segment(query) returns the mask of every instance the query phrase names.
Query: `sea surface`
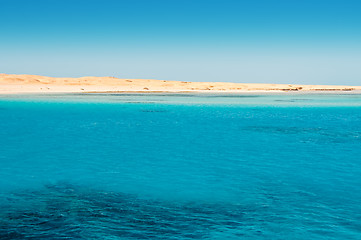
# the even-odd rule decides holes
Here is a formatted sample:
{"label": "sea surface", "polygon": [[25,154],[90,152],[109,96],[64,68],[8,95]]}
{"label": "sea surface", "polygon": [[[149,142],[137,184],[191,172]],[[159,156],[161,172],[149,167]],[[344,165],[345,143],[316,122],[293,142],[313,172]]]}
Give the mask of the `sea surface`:
{"label": "sea surface", "polygon": [[142,94],[0,95],[0,239],[110,239],[342,239],[361,239],[361,94],[284,94]]}

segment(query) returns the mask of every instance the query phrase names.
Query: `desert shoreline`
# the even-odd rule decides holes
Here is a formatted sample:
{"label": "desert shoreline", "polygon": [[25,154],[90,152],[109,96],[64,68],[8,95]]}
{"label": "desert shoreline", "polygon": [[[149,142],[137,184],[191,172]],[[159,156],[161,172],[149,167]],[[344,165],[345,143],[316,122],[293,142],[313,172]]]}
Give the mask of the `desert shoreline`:
{"label": "desert shoreline", "polygon": [[150,93],[222,93],[226,94],[245,93],[335,93],[341,92],[344,93],[361,93],[361,86],[316,85],[290,84],[239,83],[225,82],[191,82],[162,80],[144,79],[123,79],[112,77],[92,77],[70,78],[57,78],[33,75],[0,74],[0,94],[31,94],[54,93]]}

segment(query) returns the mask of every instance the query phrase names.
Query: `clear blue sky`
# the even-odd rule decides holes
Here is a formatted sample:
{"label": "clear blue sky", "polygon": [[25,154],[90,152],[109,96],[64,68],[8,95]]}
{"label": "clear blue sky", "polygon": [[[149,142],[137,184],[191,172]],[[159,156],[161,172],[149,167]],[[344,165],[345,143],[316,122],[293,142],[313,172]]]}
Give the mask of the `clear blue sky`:
{"label": "clear blue sky", "polygon": [[264,82],[282,83],[361,84],[361,1],[357,0],[233,0],[117,0],[0,0],[0,72],[19,74],[35,74],[59,77],[98,76],[114,76],[122,78],[146,78],[170,80],[197,81]]}

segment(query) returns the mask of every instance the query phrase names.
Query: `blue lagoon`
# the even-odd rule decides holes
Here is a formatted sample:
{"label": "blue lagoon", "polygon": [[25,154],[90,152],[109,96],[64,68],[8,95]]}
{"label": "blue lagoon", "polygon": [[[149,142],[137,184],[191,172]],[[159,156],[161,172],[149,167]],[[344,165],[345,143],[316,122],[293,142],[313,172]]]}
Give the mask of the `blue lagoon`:
{"label": "blue lagoon", "polygon": [[0,239],[361,239],[361,94],[294,94],[100,94],[0,95]]}

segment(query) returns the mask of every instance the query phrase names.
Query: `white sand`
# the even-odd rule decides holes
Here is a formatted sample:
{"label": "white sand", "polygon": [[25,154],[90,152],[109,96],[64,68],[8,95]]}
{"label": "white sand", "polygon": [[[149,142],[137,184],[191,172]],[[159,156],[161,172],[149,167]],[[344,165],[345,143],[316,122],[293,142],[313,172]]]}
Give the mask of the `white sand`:
{"label": "white sand", "polygon": [[92,77],[70,78],[56,78],[33,75],[24,75],[0,74],[0,94],[27,93],[68,93],[91,92],[233,92],[278,92],[301,91],[350,91],[361,90],[361,86],[345,86],[323,85],[304,85],[282,84],[261,84],[218,82],[189,82],[142,79],[120,79],[112,77]]}

